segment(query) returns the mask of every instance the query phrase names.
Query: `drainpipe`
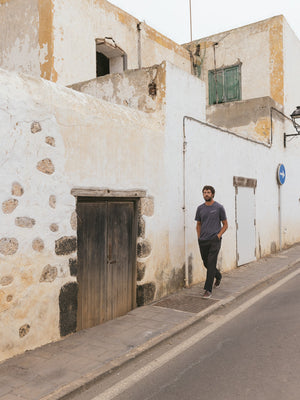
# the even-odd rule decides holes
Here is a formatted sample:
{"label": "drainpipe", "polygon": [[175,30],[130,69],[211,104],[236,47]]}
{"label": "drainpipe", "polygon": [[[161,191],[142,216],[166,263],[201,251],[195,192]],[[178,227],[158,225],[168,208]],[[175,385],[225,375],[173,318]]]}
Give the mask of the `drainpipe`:
{"label": "drainpipe", "polygon": [[140,22],[137,24],[138,40],[138,49],[137,47],[138,55],[138,68],[141,69],[142,67],[141,49],[141,26],[142,22]]}
{"label": "drainpipe", "polygon": [[185,271],[185,287],[189,287],[189,273],[188,269],[189,267],[188,263],[187,246],[187,234],[186,213],[186,154],[187,144],[186,140],[185,123],[187,116],[184,116],[183,119],[183,173],[183,207],[182,205],[184,224],[183,222],[184,228],[183,232],[184,238],[184,249]]}

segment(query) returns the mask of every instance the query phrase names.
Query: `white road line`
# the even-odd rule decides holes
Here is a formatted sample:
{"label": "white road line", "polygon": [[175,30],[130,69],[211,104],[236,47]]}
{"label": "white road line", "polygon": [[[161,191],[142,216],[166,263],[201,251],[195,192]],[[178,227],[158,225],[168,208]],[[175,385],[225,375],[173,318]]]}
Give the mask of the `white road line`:
{"label": "white road line", "polygon": [[204,329],[159,357],[134,373],[92,399],[93,400],[111,400],[132,386],[136,383],[168,362],[203,339],[217,329],[237,316],[257,302],[293,278],[300,273],[300,269],[293,272],[257,295],[244,303],[228,314],[222,317]]}

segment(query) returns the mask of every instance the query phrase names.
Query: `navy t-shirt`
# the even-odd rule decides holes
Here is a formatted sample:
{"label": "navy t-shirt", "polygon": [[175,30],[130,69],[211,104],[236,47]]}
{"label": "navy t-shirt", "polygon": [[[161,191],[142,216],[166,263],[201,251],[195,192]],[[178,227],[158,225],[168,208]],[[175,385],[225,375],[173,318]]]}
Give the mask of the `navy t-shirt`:
{"label": "navy t-shirt", "polygon": [[221,221],[227,220],[226,213],[224,207],[220,204],[214,200],[214,203],[209,206],[204,203],[200,205],[197,209],[195,219],[196,221],[200,221],[201,225],[200,237],[199,240],[210,240],[220,232],[221,228]]}

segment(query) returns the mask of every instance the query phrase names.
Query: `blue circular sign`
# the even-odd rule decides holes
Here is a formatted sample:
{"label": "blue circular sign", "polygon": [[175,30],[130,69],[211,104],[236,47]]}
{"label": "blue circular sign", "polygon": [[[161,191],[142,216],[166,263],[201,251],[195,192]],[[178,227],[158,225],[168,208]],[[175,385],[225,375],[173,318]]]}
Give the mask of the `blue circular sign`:
{"label": "blue circular sign", "polygon": [[283,164],[279,164],[277,170],[277,180],[280,185],[284,184],[286,179],[286,173],[285,168]]}

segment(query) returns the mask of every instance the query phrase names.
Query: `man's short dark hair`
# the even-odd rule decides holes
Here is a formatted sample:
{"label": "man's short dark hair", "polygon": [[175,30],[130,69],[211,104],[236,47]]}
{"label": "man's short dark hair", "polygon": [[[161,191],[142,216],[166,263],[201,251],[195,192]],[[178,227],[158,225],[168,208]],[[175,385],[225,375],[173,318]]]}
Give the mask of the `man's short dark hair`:
{"label": "man's short dark hair", "polygon": [[204,191],[205,190],[210,190],[213,196],[214,194],[215,196],[215,191],[214,187],[213,187],[209,185],[205,185],[202,190],[202,194]]}

